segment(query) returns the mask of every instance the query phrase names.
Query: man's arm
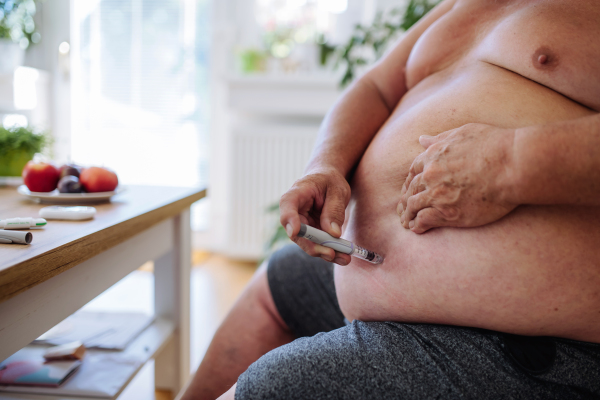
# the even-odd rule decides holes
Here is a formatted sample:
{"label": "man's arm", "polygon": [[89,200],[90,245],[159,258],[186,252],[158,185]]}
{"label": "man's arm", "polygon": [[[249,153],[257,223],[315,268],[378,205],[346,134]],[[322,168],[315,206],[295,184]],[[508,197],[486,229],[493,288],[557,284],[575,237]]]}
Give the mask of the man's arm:
{"label": "man's arm", "polygon": [[600,113],[592,116],[540,126],[521,128],[516,130],[513,151],[513,171],[514,181],[510,201],[520,204],[541,204],[590,205],[595,206],[600,205]]}
{"label": "man's arm", "polygon": [[414,161],[403,189],[398,209],[403,225],[417,233],[422,233],[432,228],[444,226],[467,227],[479,226],[496,221],[521,204],[544,205],[600,205],[600,114],[571,120],[516,129],[503,129],[481,124],[469,124],[457,129],[443,133],[435,137],[424,136],[419,139],[426,151],[417,157]]}
{"label": "man's arm", "polygon": [[297,237],[302,222],[323,230],[336,237],[340,236],[346,208],[350,198],[349,175],[366,149],[375,134],[388,118],[398,102],[407,91],[405,77],[405,66],[413,46],[424,31],[438,19],[453,7],[455,0],[444,0],[411,28],[393,50],[389,53],[368,72],[349,88],[328,114],[322,125],[314,151],[302,178],[294,183],[291,189],[285,193],[280,202],[281,217],[280,222],[286,229],[289,236],[309,254],[346,265],[351,257]]}

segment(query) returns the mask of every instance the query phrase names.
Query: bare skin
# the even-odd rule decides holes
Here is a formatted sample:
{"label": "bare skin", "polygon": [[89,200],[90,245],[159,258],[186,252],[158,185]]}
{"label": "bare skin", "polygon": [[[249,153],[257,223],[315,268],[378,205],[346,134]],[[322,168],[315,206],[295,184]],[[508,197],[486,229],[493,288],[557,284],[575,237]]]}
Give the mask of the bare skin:
{"label": "bare skin", "polygon": [[[492,130],[495,147],[512,150],[516,129],[594,116],[595,100],[589,88],[599,85],[593,79],[585,85],[579,76],[571,79],[570,73],[580,64],[585,74],[587,48],[580,52],[570,50],[569,30],[556,29],[556,37],[548,37],[548,16],[560,13],[566,3],[514,3],[508,6],[482,2],[459,3],[424,34],[417,45],[424,53],[411,55],[407,65],[407,79],[409,90],[365,152],[351,181],[352,195],[348,225],[343,236],[385,255],[385,263],[376,269],[359,260],[353,260],[347,267],[336,267],[336,286],[341,307],[347,317],[365,320],[394,320],[471,326],[529,335],[546,335],[600,342],[600,269],[597,264],[600,254],[597,244],[600,237],[600,210],[594,207],[536,206],[519,207],[497,222],[469,230],[441,229],[420,236],[403,229],[399,218],[393,218],[402,189],[398,182],[404,182],[413,161],[423,149],[418,140],[421,135],[434,135],[474,123],[487,125]],[[447,59],[431,63],[433,55],[423,49],[436,42],[435,38],[474,19],[474,25],[464,32],[454,29],[457,46]],[[492,160],[494,181],[512,181],[512,152],[498,155],[499,162]],[[532,54],[552,41],[554,50],[547,56],[555,61],[562,52],[561,63],[546,69],[532,64]],[[583,9],[562,18],[573,18],[595,32],[590,11]],[[430,70],[443,69],[423,77],[420,66],[425,58]],[[473,134],[483,135],[486,127],[470,125]],[[507,202],[500,211],[506,214],[519,204]],[[484,172],[488,166],[481,164],[478,168]],[[600,47],[593,53],[600,59]],[[512,46],[502,46],[510,40]]]}
{"label": "bare skin", "polygon": [[[248,366],[270,350],[292,341],[296,338],[278,314],[269,289],[266,274],[266,265],[263,265],[257,272],[217,331],[190,385],[180,400],[215,399],[228,390],[236,382],[239,375],[246,370]],[[230,394],[233,399],[233,390]]]}
{"label": "bare skin", "polygon": [[[588,132],[599,109],[600,80],[595,72],[600,56],[597,42],[599,10],[593,1],[569,2],[446,0],[413,27],[385,58],[347,90],[323,123],[321,134],[306,173],[281,199],[281,222],[291,238],[309,254],[337,263],[335,274],[336,288],[342,310],[348,319],[414,321],[471,326],[529,335],[553,335],[600,343],[600,269],[595,265],[600,255],[600,212],[584,201],[564,202],[575,186],[553,185],[535,169],[525,173],[530,161],[545,171],[556,162],[584,158],[576,152],[584,148],[589,153],[594,141],[561,154],[568,132]],[[218,331],[185,399],[212,398],[234,383],[241,371],[263,353],[292,339],[285,325],[280,324],[263,276],[252,283],[245,296]],[[408,199],[432,188],[439,181],[458,178],[459,168],[438,169],[438,174],[424,174],[425,169],[438,166],[441,159],[453,164],[466,159],[467,170],[480,170],[488,178],[464,192],[471,196],[458,211],[475,205],[477,217],[463,224],[479,228],[428,229],[445,221],[439,218],[419,233],[404,228],[398,210],[407,225],[418,220],[419,211],[434,208],[425,202],[407,214]],[[383,254],[386,262],[376,267],[296,237],[302,222],[349,239]],[[475,192],[492,195],[491,205],[473,201]],[[464,157],[439,157],[451,143],[451,153],[465,151]],[[584,175],[596,166],[584,163],[573,169]],[[551,131],[558,140],[535,144]],[[256,347],[256,352],[239,352],[230,360],[230,351]],[[532,147],[540,152],[515,151],[515,146]],[[221,398],[234,399],[235,385]],[[239,339],[240,321],[245,323],[246,335]],[[475,144],[476,154],[469,156],[467,143]],[[445,197],[435,190],[431,198],[441,202]],[[425,184],[410,186],[418,175]],[[583,204],[569,207],[551,204]]]}

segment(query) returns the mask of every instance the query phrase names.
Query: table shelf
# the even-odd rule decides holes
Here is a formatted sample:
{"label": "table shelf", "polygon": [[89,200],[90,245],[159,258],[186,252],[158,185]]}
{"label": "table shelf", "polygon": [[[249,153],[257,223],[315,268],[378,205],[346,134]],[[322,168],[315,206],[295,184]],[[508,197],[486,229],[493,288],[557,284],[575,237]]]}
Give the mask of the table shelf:
{"label": "table shelf", "polygon": [[[150,325],[122,351],[113,351],[89,349],[79,370],[64,384],[58,388],[39,388],[14,386],[10,387],[0,387],[0,399],[5,400],[15,399],[42,400],[52,400],[67,399],[71,400],[110,399],[116,399],[147,362],[161,351],[173,337],[174,325],[171,321],[159,318]],[[73,387],[81,389],[86,387],[86,381],[97,379],[101,380],[100,375],[105,374],[101,371],[92,371],[93,365],[100,361],[106,364],[106,358],[114,357],[116,364],[124,360],[131,363],[127,376],[110,377],[113,387],[109,388],[105,384],[108,394],[92,393],[86,394],[71,391]],[[43,349],[49,347],[37,345],[33,347]],[[38,394],[43,390],[45,394]]]}

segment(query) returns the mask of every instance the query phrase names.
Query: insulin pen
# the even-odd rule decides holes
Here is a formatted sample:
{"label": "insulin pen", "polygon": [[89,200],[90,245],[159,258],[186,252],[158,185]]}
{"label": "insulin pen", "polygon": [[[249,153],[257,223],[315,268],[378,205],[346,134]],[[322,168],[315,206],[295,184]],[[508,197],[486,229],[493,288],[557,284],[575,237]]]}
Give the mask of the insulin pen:
{"label": "insulin pen", "polygon": [[303,224],[301,224],[300,232],[298,233],[298,237],[302,237],[320,245],[334,249],[336,251],[363,259],[374,264],[381,264],[383,261],[383,257],[376,253],[356,245],[349,241],[344,239],[334,237],[325,232],[310,226]]}
{"label": "insulin pen", "polygon": [[10,230],[19,229],[32,229],[41,228],[46,225],[47,221],[42,218],[12,218],[8,219],[0,219],[0,229]]}

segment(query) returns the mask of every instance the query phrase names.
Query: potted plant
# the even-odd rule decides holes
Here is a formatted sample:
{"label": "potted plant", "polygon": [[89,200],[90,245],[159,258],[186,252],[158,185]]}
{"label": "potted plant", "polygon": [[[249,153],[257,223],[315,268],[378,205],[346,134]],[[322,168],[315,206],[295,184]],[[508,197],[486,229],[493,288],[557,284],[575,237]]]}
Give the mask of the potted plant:
{"label": "potted plant", "polygon": [[38,43],[41,37],[39,33],[35,31],[35,23],[33,17],[36,11],[36,6],[34,0],[0,0],[0,55],[0,73],[7,73],[12,71],[23,63],[24,53],[25,49],[32,43]]}
{"label": "potted plant", "polygon": [[35,153],[40,153],[49,143],[48,136],[43,133],[38,133],[29,128],[22,127],[6,128],[0,127],[0,176],[4,176],[8,177],[15,176],[20,176],[24,166],[28,161],[32,159]]}

